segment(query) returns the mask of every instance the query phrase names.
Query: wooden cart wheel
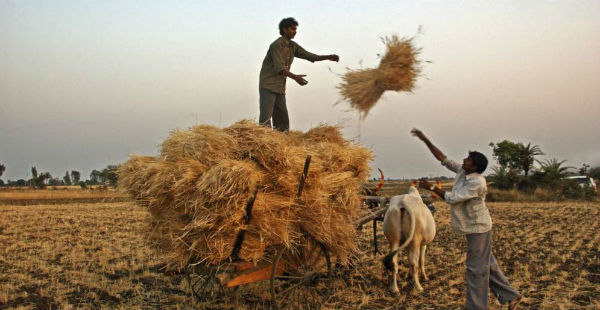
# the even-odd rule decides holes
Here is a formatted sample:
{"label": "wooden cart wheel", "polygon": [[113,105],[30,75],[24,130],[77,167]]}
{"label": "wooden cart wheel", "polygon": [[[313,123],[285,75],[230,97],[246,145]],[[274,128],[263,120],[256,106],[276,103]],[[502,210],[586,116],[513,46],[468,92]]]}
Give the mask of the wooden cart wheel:
{"label": "wooden cart wheel", "polygon": [[191,267],[187,270],[186,278],[189,288],[194,297],[198,302],[211,301],[223,294],[223,288],[216,282],[216,276],[218,272],[218,269],[195,267],[197,268]]}
{"label": "wooden cart wheel", "polygon": [[325,246],[321,243],[314,241],[309,241],[307,246],[299,251],[293,252],[289,249],[283,246],[277,253],[273,263],[270,286],[271,291],[272,305],[274,309],[319,309],[322,305],[329,298],[330,290],[330,282],[332,278],[331,260],[328,252]]}

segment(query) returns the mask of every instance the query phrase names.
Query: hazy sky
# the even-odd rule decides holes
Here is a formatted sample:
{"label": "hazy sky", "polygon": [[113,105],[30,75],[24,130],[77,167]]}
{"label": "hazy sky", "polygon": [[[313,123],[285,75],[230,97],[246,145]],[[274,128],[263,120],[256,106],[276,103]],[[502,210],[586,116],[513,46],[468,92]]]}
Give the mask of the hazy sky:
{"label": "hazy sky", "polygon": [[[301,87],[289,80],[287,97],[292,129],[305,130],[320,123],[340,124],[346,137],[359,139],[376,153],[373,169],[380,167],[391,177],[408,177],[450,175],[409,132],[412,127],[420,128],[448,155],[461,161],[468,150],[480,150],[491,157],[489,142],[507,139],[538,144],[549,158],[567,159],[567,165],[600,164],[600,1],[261,1],[58,1],[0,0],[0,162],[7,167],[3,180],[24,178],[32,166],[62,178],[66,170],[79,170],[86,179],[91,170],[125,161],[128,153],[157,155],[157,145],[175,128],[185,129],[195,124],[228,125],[240,119],[258,119],[258,73],[269,44],[279,36],[277,25],[283,17],[294,16],[300,23],[295,40],[307,50],[319,54],[338,53],[340,63],[295,61],[291,72],[307,74],[309,85]],[[344,103],[333,106],[340,98],[336,88],[346,67],[375,67],[384,48],[378,37],[387,35],[414,36],[421,25],[424,31],[415,40],[427,62],[413,94],[387,93],[364,121]]]}

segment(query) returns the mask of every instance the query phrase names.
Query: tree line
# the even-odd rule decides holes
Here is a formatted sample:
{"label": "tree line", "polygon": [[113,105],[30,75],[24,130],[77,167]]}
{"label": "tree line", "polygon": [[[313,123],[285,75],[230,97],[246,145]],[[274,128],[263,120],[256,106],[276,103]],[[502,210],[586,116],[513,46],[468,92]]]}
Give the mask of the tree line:
{"label": "tree line", "polygon": [[[31,187],[34,188],[44,188],[48,186],[80,185],[83,189],[90,185],[103,185],[115,187],[118,181],[118,175],[117,173],[118,165],[107,165],[104,169],[98,170],[94,169],[87,180],[82,180],[80,172],[76,170],[66,171],[64,177],[54,177],[48,172],[44,172],[38,173],[37,167],[33,166],[31,169],[31,178],[27,179],[9,180],[5,182],[0,178],[0,187],[1,186]],[[6,168],[3,164],[0,164],[0,176],[1,177]]]}
{"label": "tree line", "polygon": [[527,144],[505,140],[495,143],[490,143],[497,166],[492,167],[492,174],[487,177],[491,186],[506,190],[515,189],[527,192],[531,192],[538,188],[544,188],[555,191],[566,198],[589,198],[597,195],[593,188],[580,186],[576,181],[567,179],[568,176],[581,175],[596,179],[600,179],[600,167],[591,168],[589,164],[584,164],[579,168],[565,165],[566,161],[555,158],[549,158],[542,160],[536,158],[542,155],[546,155],[538,145]]}

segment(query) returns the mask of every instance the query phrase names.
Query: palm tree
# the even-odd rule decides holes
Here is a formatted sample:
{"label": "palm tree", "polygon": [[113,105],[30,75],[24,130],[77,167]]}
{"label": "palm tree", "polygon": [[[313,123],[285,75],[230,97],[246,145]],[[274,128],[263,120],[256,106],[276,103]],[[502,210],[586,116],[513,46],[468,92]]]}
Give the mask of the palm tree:
{"label": "palm tree", "polygon": [[533,167],[533,163],[535,162],[535,156],[541,155],[545,155],[537,144],[532,146],[531,143],[526,144],[528,145],[522,147],[521,152],[522,168],[526,178],[528,175],[529,171],[531,171]]}
{"label": "palm tree", "polygon": [[489,181],[490,180],[489,184],[494,186],[500,189],[510,189],[514,187],[515,180],[516,176],[515,176],[514,172],[502,166],[493,166],[492,169],[493,173],[488,176]]}
{"label": "palm tree", "polygon": [[561,183],[562,179],[568,175],[570,170],[574,168],[570,166],[562,166],[567,161],[565,160],[560,161],[555,158],[547,159],[543,161],[538,161],[540,164],[540,179],[546,184],[552,187],[558,187]]}
{"label": "palm tree", "polygon": [[541,171],[547,176],[558,178],[562,178],[568,175],[570,169],[574,169],[574,167],[568,166],[562,166],[567,160],[558,161],[555,157],[551,159],[547,159],[543,161],[538,161],[541,166]]}

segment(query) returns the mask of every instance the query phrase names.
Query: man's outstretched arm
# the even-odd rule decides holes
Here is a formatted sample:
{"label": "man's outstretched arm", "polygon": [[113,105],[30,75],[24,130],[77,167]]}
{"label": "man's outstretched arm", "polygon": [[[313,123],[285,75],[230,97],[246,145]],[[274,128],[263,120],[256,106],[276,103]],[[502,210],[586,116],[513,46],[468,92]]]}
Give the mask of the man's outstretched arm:
{"label": "man's outstretched arm", "polygon": [[414,127],[411,131],[412,134],[417,137],[426,144],[430,151],[434,156],[437,160],[442,161],[446,158],[445,154],[441,151],[434,145],[431,142],[421,131],[415,128]]}
{"label": "man's outstretched arm", "polygon": [[305,59],[312,62],[319,61],[328,60],[338,62],[339,60],[339,56],[335,54],[325,55],[318,55],[311,53],[307,51],[298,44],[296,43],[295,42],[296,46],[295,57]]}
{"label": "man's outstretched arm", "polygon": [[328,60],[338,62],[339,60],[339,56],[335,54],[330,54],[332,55],[317,55],[317,58],[316,56],[315,61],[319,61]]}

